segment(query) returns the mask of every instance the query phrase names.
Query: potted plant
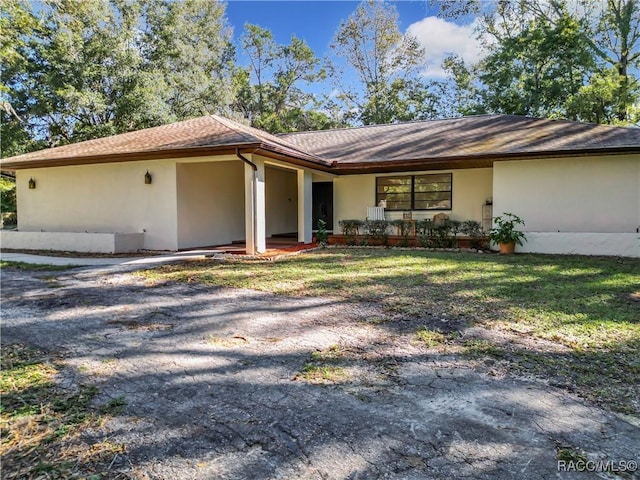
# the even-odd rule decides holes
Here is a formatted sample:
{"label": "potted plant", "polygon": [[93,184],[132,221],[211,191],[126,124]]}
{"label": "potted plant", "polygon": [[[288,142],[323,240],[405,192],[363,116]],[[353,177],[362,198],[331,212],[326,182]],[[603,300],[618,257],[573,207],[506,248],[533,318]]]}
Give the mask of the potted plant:
{"label": "potted plant", "polygon": [[500,216],[494,218],[494,222],[497,226],[491,229],[489,233],[489,237],[491,241],[499,246],[499,250],[501,254],[513,254],[515,249],[516,244],[522,246],[524,241],[526,241],[526,237],[524,233],[515,229],[517,225],[525,225],[524,221],[514,214],[505,212]]}

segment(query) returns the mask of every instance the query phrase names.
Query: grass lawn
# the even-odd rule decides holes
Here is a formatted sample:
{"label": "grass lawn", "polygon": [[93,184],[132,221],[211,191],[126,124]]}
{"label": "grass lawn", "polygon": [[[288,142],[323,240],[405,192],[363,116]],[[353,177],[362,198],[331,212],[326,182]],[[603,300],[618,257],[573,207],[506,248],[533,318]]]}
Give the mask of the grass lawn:
{"label": "grass lawn", "polygon": [[41,264],[34,264],[23,262],[9,261],[5,261],[1,260],[0,263],[0,269],[5,268],[11,268],[19,270],[51,271],[63,271],[75,268],[78,266],[72,265],[63,265]]}
{"label": "grass lawn", "polygon": [[64,369],[53,357],[41,351],[22,345],[3,345],[1,361],[0,392],[0,427],[1,431],[0,450],[2,461],[3,479],[81,478],[96,480],[104,478],[125,478],[109,471],[109,466],[115,455],[123,453],[125,447],[106,441],[87,445],[81,438],[81,434],[87,429],[98,426],[112,414],[117,414],[123,407],[123,400],[116,399],[100,407],[90,405],[98,391],[94,386],[82,384],[72,391],[62,389],[56,385],[55,377]]}
{"label": "grass lawn", "polygon": [[[415,336],[429,348],[453,347],[472,362],[490,356],[513,371],[546,379],[608,408],[625,413],[640,414],[640,260],[570,256],[528,255],[505,256],[476,254],[360,249],[327,249],[276,261],[232,261],[221,263],[207,261],[161,267],[138,273],[152,282],[170,281],[199,282],[220,286],[248,288],[289,295],[328,296],[343,300],[377,302],[389,316],[389,323],[404,317],[423,321]],[[463,334],[466,328],[475,325],[494,332],[499,340],[470,339]]]}

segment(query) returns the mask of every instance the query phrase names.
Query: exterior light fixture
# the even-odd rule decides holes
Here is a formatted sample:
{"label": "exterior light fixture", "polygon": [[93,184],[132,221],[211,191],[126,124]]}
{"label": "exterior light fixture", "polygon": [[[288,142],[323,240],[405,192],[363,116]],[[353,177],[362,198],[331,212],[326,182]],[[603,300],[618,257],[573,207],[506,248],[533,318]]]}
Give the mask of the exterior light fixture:
{"label": "exterior light fixture", "polygon": [[152,177],[148,170],[144,176],[144,183],[147,184],[151,184],[152,182]]}
{"label": "exterior light fixture", "polygon": [[31,189],[35,189],[36,187],[36,181],[32,178],[30,178],[28,182],[28,188]]}

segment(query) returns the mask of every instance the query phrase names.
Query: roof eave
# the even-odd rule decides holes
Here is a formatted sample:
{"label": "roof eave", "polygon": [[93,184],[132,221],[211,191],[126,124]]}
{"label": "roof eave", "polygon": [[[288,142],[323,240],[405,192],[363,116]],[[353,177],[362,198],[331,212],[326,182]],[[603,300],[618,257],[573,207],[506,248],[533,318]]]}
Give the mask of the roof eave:
{"label": "roof eave", "polygon": [[299,166],[328,172],[333,171],[334,162],[328,161],[321,158],[298,152],[293,153],[286,149],[282,149],[270,144],[264,144],[264,142],[256,152],[265,156]]}
{"label": "roof eave", "polygon": [[0,166],[2,170],[12,171],[24,169],[96,164],[107,163],[114,163],[163,159],[196,157],[212,155],[234,154],[238,148],[244,153],[251,153],[259,148],[261,144],[254,142],[229,145],[191,147],[175,149],[164,149],[141,152],[131,152],[115,154],[85,156],[81,157],[66,157],[51,159],[20,160],[13,162],[8,159],[0,159]]}
{"label": "roof eave", "polygon": [[343,163],[337,161],[331,171],[336,174],[379,173],[386,173],[398,171],[445,170],[450,169],[487,168],[492,166],[495,161],[525,160],[568,157],[611,155],[619,155],[633,153],[640,153],[640,146],[608,148],[575,150],[571,151],[563,150],[543,152],[531,152],[471,155],[451,157],[428,157],[416,159]]}

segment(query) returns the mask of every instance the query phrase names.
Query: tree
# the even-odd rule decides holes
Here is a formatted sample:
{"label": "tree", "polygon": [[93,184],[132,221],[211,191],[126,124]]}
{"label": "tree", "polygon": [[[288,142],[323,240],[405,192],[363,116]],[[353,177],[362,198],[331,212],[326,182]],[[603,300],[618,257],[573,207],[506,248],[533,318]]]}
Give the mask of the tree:
{"label": "tree", "polygon": [[607,7],[599,19],[595,40],[590,41],[591,36],[586,37],[605,66],[598,71],[594,83],[601,84],[600,79],[608,77],[612,83],[612,110],[617,121],[624,123],[632,121],[640,98],[640,84],[637,73],[640,68],[640,3],[636,0],[607,0]]}
{"label": "tree", "polygon": [[[418,74],[424,54],[415,37],[401,34],[398,25],[398,14],[395,7],[373,0],[369,0],[360,4],[355,11],[346,21],[342,22],[334,37],[331,48],[336,56],[343,61],[344,65],[339,65],[334,61],[331,68],[333,78],[340,90],[338,97],[344,104],[352,119],[363,124],[386,123],[428,116],[433,113],[424,110],[423,105],[428,96],[428,89],[421,81]],[[354,74],[358,84],[352,87],[347,86],[343,80]]]}
{"label": "tree", "polygon": [[569,98],[577,95],[584,81],[586,74],[593,69],[593,59],[586,44],[582,40],[579,24],[568,15],[564,15],[553,24],[544,19],[533,19],[517,34],[503,38],[496,46],[491,48],[489,55],[481,62],[478,77],[483,86],[479,93],[481,104],[488,112],[500,112],[538,117],[578,117],[571,115],[566,103]]}
{"label": "tree", "polygon": [[12,78],[23,82],[27,77],[28,54],[27,39],[38,27],[38,22],[29,9],[29,5],[25,1],[19,0],[7,0],[0,3],[0,56],[2,63],[0,74],[0,156],[12,156],[36,147],[31,142],[24,117],[24,113],[16,102],[16,92],[12,82]]}
{"label": "tree", "polygon": [[147,30],[144,39],[144,47],[147,53],[150,77],[161,93],[160,97],[168,107],[172,117],[177,120],[214,113],[228,108],[233,99],[232,79],[235,53],[232,44],[232,30],[229,26],[225,16],[225,7],[223,3],[215,1],[189,0],[176,1],[170,0],[155,0],[148,4],[145,19]]}
{"label": "tree", "polygon": [[640,95],[640,87],[637,76],[640,65],[640,7],[637,0],[607,0],[604,4],[596,0],[538,2],[533,0],[511,0],[489,3],[472,0],[451,0],[440,5],[441,15],[454,17],[480,11],[484,12],[479,27],[479,36],[487,47],[487,56],[477,65],[469,66],[450,60],[447,65],[455,85],[458,99],[474,99],[471,106],[459,104],[459,111],[482,111],[552,116],[605,123],[633,123]]}
{"label": "tree", "polygon": [[16,203],[16,188],[15,177],[2,173],[0,176],[0,210],[1,220],[3,225],[13,225],[17,222],[16,215],[17,210]]}
{"label": "tree", "polygon": [[271,31],[257,25],[247,24],[241,40],[241,45],[250,62],[248,67],[238,69],[235,76],[236,92],[235,109],[248,118],[253,126],[272,132],[280,132],[328,128],[334,124],[328,116],[318,109],[319,103],[315,96],[303,90],[301,86],[324,80],[326,74],[320,65],[320,61],[306,43],[294,35],[288,45],[276,44]]}
{"label": "tree", "polygon": [[[231,32],[225,21],[223,3],[188,0],[183,2],[134,0],[86,1],[52,0],[43,2],[28,12],[37,22],[37,29],[9,34],[22,40],[18,44],[23,62],[20,68],[7,69],[3,82],[6,86],[8,100],[25,123],[23,131],[33,141],[50,146],[129,131],[223,110],[230,104],[233,50],[230,46]],[[3,124],[4,142],[15,143],[20,131],[5,129]],[[8,25],[15,25],[12,17]]]}

